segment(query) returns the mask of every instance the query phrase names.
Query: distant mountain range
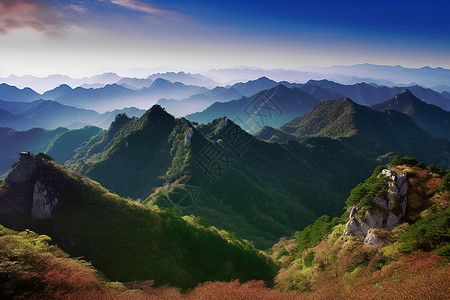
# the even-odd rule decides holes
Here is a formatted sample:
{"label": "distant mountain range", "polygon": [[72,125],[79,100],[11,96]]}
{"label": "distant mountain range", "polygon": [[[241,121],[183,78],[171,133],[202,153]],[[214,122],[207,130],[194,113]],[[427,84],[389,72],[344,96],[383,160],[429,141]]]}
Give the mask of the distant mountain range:
{"label": "distant mountain range", "polygon": [[87,125],[94,125],[104,128],[108,128],[111,123],[114,119],[115,115],[121,113],[126,113],[131,117],[135,116],[139,117],[146,111],[131,107],[107,112],[100,114],[95,111],[77,108],[72,106],[63,105],[55,101],[45,100],[36,100],[32,102],[14,102],[0,101],[0,126],[5,127],[11,127],[15,129],[26,130],[36,127],[47,129],[53,129],[58,127],[77,128],[81,128]]}
{"label": "distant mountain range", "polygon": [[55,88],[63,84],[66,84],[72,87],[99,88],[115,83],[131,89],[138,89],[146,87],[150,87],[153,81],[159,78],[174,82],[181,82],[187,85],[193,85],[204,86],[210,88],[217,86],[219,84],[200,74],[196,74],[181,72],[177,72],[155,73],[150,75],[146,78],[121,77],[115,73],[110,72],[89,77],[85,77],[80,79],[72,78],[68,76],[56,74],[48,76],[44,78],[29,75],[21,76],[12,75],[5,78],[0,78],[0,82],[16,86],[20,88],[29,87],[41,93]]}
{"label": "distant mountain range", "polygon": [[[304,84],[283,81],[277,82],[265,77],[225,87],[216,87],[210,90],[203,87],[174,82],[159,78],[144,80],[151,86],[135,89],[143,81],[136,83],[134,88],[127,88],[118,84],[109,84],[99,88],[72,88],[66,84],[40,94],[28,88],[22,89],[4,84],[0,85],[0,108],[4,110],[0,126],[27,129],[34,127],[53,128],[64,126],[71,128],[80,128],[86,125],[93,125],[107,128],[114,117],[95,116],[95,112],[86,110],[88,108],[103,112],[115,110],[119,113],[126,110],[116,110],[126,104],[146,109],[155,102],[177,117],[186,116],[192,121],[206,123],[226,115],[248,131],[254,133],[265,126],[277,127],[309,111],[316,102],[347,97],[360,104],[375,105],[390,99],[401,92],[404,88],[380,86],[374,84],[360,83],[352,85],[345,85],[326,80],[310,80]],[[439,93],[433,90],[414,85],[407,88],[424,102],[438,106],[446,111],[450,111],[450,100],[445,92]],[[272,90],[279,85],[298,90],[294,93],[288,94],[285,89]],[[166,73],[169,78],[186,77],[186,73]],[[132,116],[140,116],[143,112],[135,111],[127,111]],[[49,102],[42,103],[42,99],[55,101],[63,105]],[[33,111],[27,104],[18,102],[33,102]],[[128,78],[128,83],[132,84],[132,79]],[[73,107],[84,108],[78,111]],[[68,108],[61,105],[72,106]]]}
{"label": "distant mountain range", "polygon": [[[318,86],[322,88],[352,99],[359,104],[368,105],[374,105],[380,103],[389,99],[400,93],[405,89],[409,90],[415,95],[427,103],[436,105],[450,112],[450,101],[438,92],[415,85],[404,87],[395,87],[391,88],[383,86],[375,86],[364,82],[352,85],[344,85],[326,80],[314,81],[316,80],[309,80],[306,85]],[[321,99],[324,100],[334,100],[332,99]]]}
{"label": "distant mountain range", "polygon": [[271,69],[262,69],[243,67],[239,68],[219,69],[214,69],[203,73],[207,76],[219,82],[232,84],[238,82],[253,80],[262,76],[266,76],[276,81],[283,81],[304,83],[311,79],[318,80],[326,79],[344,84],[355,84],[361,82],[365,82],[392,87],[395,86],[410,86],[415,84],[431,88],[438,86],[439,92],[446,90],[446,87],[450,87],[450,70],[441,68],[432,68],[428,67],[420,68],[406,68],[399,66],[388,66],[368,64],[360,64],[358,65],[322,67],[303,67],[299,70]]}
{"label": "distant mountain range", "polygon": [[[440,85],[450,86],[450,70],[439,67],[437,68],[426,67],[418,68],[407,68],[399,66],[376,65],[375,64],[362,64],[346,66],[316,67],[305,68],[305,70],[312,72],[317,72],[322,74],[331,80],[336,80],[337,75],[351,77],[360,82],[362,78],[372,79],[375,84],[379,80],[386,82],[387,81],[391,82],[390,86],[401,85],[412,85],[415,83],[423,86],[432,87]],[[387,84],[382,82],[382,86]],[[349,83],[356,83],[354,82],[346,82]]]}

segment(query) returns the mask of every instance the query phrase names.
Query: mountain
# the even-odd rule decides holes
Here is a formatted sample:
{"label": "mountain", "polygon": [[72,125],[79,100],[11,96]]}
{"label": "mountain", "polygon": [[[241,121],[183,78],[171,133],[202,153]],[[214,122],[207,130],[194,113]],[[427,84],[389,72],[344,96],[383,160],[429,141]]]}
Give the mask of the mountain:
{"label": "mountain", "polygon": [[450,112],[442,110],[440,107],[428,104],[414,96],[409,90],[404,90],[402,93],[387,101],[373,106],[373,108],[380,111],[390,109],[398,111],[408,115],[422,128],[434,135],[450,140]]}
{"label": "mountain", "polygon": [[[445,299],[448,293],[449,259],[448,246],[450,175],[447,171],[431,166],[426,167],[412,158],[396,156],[389,164],[377,167],[371,176],[355,187],[347,201],[346,211],[339,217],[322,216],[304,229],[282,239],[265,253],[266,261],[247,244],[233,234],[212,227],[203,218],[176,215],[173,210],[146,209],[109,192],[87,178],[75,177],[40,156],[39,160],[28,160],[30,173],[23,173],[24,158],[16,167],[19,171],[5,182],[0,183],[0,208],[13,193],[17,196],[7,211],[0,209],[1,220],[10,221],[13,214],[24,220],[34,218],[33,227],[45,227],[45,232],[52,232],[52,226],[60,225],[55,236],[40,235],[28,229],[18,232],[0,225],[0,263],[5,278],[0,294],[4,298],[32,297],[50,299],[58,298],[89,299],[216,299],[218,294],[234,299],[359,299],[384,298],[409,299],[421,298]],[[272,278],[275,270],[269,266],[272,259],[280,268],[273,289],[266,287],[263,282],[206,282],[184,293],[174,287],[158,286],[163,283],[187,287],[194,285],[195,280],[227,280],[238,277],[243,281],[253,278]],[[71,254],[76,249],[85,250],[96,268],[108,271],[101,274],[89,263],[69,256],[57,246],[48,244],[60,241],[60,235],[64,235],[60,246]],[[129,282],[107,282],[118,270],[123,271],[122,278],[138,273],[136,277],[148,279]],[[46,200],[48,209],[43,217],[39,204]],[[37,178],[34,191],[27,196],[25,192]],[[19,190],[13,179],[24,179]],[[75,216],[62,220],[68,210]],[[73,200],[83,188],[83,197]],[[106,258],[114,258],[114,268],[108,267],[112,264]],[[102,213],[90,218],[99,207]],[[124,252],[115,251],[123,245]],[[59,202],[52,201],[57,193]],[[158,226],[153,226],[156,220],[160,220]],[[64,238],[70,238],[69,247]],[[102,250],[104,255],[94,255]],[[245,264],[237,269],[235,264]],[[71,197],[65,192],[70,188]],[[36,168],[41,172],[33,175]],[[146,268],[148,264],[156,267]]]}
{"label": "mountain", "polygon": [[[123,107],[125,102],[128,106],[133,106],[147,108],[155,103],[158,99],[163,97],[177,99],[183,99],[208,90],[197,86],[185,85],[179,82],[173,83],[163,79],[157,79],[148,87],[142,88],[138,90],[125,88],[124,86],[117,84],[109,84],[101,88],[91,88],[87,89],[80,87],[71,90],[66,87],[60,87],[55,90],[49,92],[48,97],[62,104],[66,105],[79,107],[87,109],[93,109],[102,112]],[[54,96],[61,92],[59,98]]]}
{"label": "mountain", "polygon": [[[119,114],[107,132],[101,132],[76,150],[74,157],[65,164],[124,196],[142,199],[143,204],[180,208],[184,213],[201,216],[216,226],[236,232],[245,238],[253,240],[258,247],[267,247],[274,243],[280,236],[292,233],[294,228],[303,227],[324,211],[331,213],[341,206],[349,188],[363,178],[374,164],[338,141],[320,138],[283,145],[256,140],[227,118],[218,119],[211,123],[195,127],[183,118],[177,120],[156,105],[139,119],[132,119]],[[332,174],[346,179],[337,184]],[[294,178],[303,178],[300,185]]]}
{"label": "mountain", "polygon": [[0,84],[0,100],[14,102],[30,102],[34,100],[40,99],[40,94],[29,88],[26,88],[20,89],[14,86],[9,85],[4,83]]}
{"label": "mountain", "polygon": [[[136,198],[146,196],[155,188],[162,185],[176,153],[172,150],[179,141],[177,135],[190,130],[190,124],[184,119],[176,120],[159,106],[154,106],[140,118],[129,118],[125,115],[118,115],[107,132],[104,132],[77,151],[84,154],[84,160],[93,155],[100,155],[101,158],[89,163],[83,163],[80,171],[92,178],[99,181],[104,185],[122,194]],[[115,169],[122,169],[120,176],[116,174]],[[145,161],[145,170],[135,172],[143,166]]]}
{"label": "mountain", "polygon": [[300,89],[314,96],[317,100],[322,101],[333,100],[338,99],[344,97],[340,93],[327,89],[321,87],[317,85],[309,83],[305,83],[307,84],[294,84],[294,86],[296,86]]}
{"label": "mountain", "polygon": [[441,93],[441,95],[450,100],[450,92],[445,91]]}
{"label": "mountain", "polygon": [[127,78],[123,78],[116,82],[116,83],[125,87],[125,88],[138,90],[142,88],[149,87],[152,85],[153,81],[152,79],[148,78],[133,78],[125,77]]}
{"label": "mountain", "polygon": [[92,126],[85,126],[84,128],[66,131],[62,133],[56,138],[51,140],[45,152],[46,154],[51,156],[56,162],[63,164],[75,155],[75,150],[81,146],[84,143],[88,142],[91,138],[97,135],[102,129],[98,127]]}
{"label": "mountain", "polygon": [[192,85],[201,86],[209,88],[214,87],[218,85],[216,82],[211,79],[200,74],[196,74],[181,72],[168,72],[164,73],[155,73],[148,76],[146,80],[155,80],[159,78],[167,80],[173,82],[180,82],[186,85]]}
{"label": "mountain", "polygon": [[51,100],[55,100],[63,96],[72,92],[73,90],[70,86],[66,84],[63,84],[51,90],[49,90],[42,94],[42,99]]}
{"label": "mountain", "polygon": [[[326,80],[322,80],[318,81],[314,80],[309,80],[306,85],[315,85],[320,87],[340,94],[345,97],[351,98],[357,103],[370,106],[380,103],[392,98],[396,95],[402,92],[403,89],[408,89],[422,100],[430,104],[433,104],[440,107],[445,110],[450,111],[450,101],[439,93],[432,90],[415,85],[404,87],[395,87],[391,88],[384,86],[375,86],[364,82],[351,85],[344,85],[334,82]],[[330,101],[335,99],[326,99]]]}
{"label": "mountain", "polygon": [[294,118],[302,115],[310,110],[317,102],[315,98],[309,94],[297,88],[288,88],[283,85],[279,85],[269,90],[260,92],[250,97],[245,97],[224,103],[215,103],[203,111],[198,113],[187,115],[186,118],[192,121],[202,123],[207,123],[214,119],[226,116],[242,127],[250,132],[255,132],[264,126],[269,126],[276,127]]}
{"label": "mountain", "polygon": [[22,151],[29,151],[34,153],[45,152],[52,141],[60,135],[69,130],[65,128],[59,128],[49,131],[39,128],[35,128],[25,131],[20,131],[10,128],[0,127],[0,143],[3,147],[0,147],[0,176],[10,170],[12,164],[17,161],[18,154]]}
{"label": "mountain", "polygon": [[[112,193],[91,180],[69,172],[51,161],[49,157],[43,154],[34,156],[28,153],[21,153],[20,160],[5,180],[0,183],[0,220],[5,226],[18,230],[30,229],[51,237],[53,241],[66,252],[75,257],[82,256],[101,272],[108,280],[125,282],[151,280],[158,286],[167,284],[184,288],[193,288],[199,283],[211,280],[223,281],[238,280],[242,282],[254,279],[264,280],[270,287],[277,268],[252,246],[235,235],[216,229],[200,218],[184,217],[174,210],[162,210],[156,207],[148,208]],[[36,240],[36,246],[46,246]]]}
{"label": "mountain", "polygon": [[35,106],[19,114],[19,116],[25,119],[29,119],[41,124],[46,128],[56,128],[60,126],[69,126],[74,123],[80,122],[84,122],[89,123],[90,120],[94,120],[99,115],[96,111],[81,109],[74,107],[63,105],[57,102],[53,101],[43,101]]}
{"label": "mountain", "polygon": [[92,121],[91,122],[92,125],[98,126],[104,129],[107,129],[115,119],[116,115],[121,114],[125,114],[130,117],[141,117],[145,112],[145,110],[136,108],[137,107],[126,107],[122,109],[117,109],[100,114]]}
{"label": "mountain", "polygon": [[3,146],[0,150],[0,175],[4,174],[10,169],[12,164],[17,160],[18,153],[25,151],[29,151],[32,153],[37,153],[41,152],[50,154],[58,163],[63,164],[74,155],[75,150],[94,136],[101,132],[101,128],[93,126],[87,126],[81,129],[73,130],[60,127],[53,130],[45,130],[41,128],[35,128],[25,131],[20,131],[10,128],[0,127],[0,142]]}
{"label": "mountain", "polygon": [[158,100],[156,104],[159,105],[165,109],[171,114],[177,117],[182,117],[194,113],[202,111],[208,107],[212,104],[216,102],[214,99],[203,94],[197,94],[185,99],[178,100],[162,98]]}
{"label": "mountain", "polygon": [[409,116],[392,110],[388,110],[380,112],[358,104],[347,98],[343,98],[339,100],[320,102],[309,112],[303,116],[295,119],[280,127],[279,129],[300,139],[315,136],[324,136],[339,139],[352,148],[363,153],[368,157],[375,158],[389,152],[395,152],[405,155],[413,156],[427,163],[434,163],[446,168],[450,167],[450,143],[443,139],[435,137],[417,126]]}
{"label": "mountain", "polygon": [[6,110],[0,108],[0,126],[3,127],[13,127],[19,129],[19,130],[32,128],[35,127],[39,127],[39,123],[32,120],[30,120],[19,115],[15,115]]}
{"label": "mountain", "polygon": [[131,117],[135,116],[139,117],[146,111],[131,107],[118,109],[100,114],[93,110],[89,110],[63,105],[55,101],[45,100],[38,100],[31,102],[9,102],[0,100],[0,110],[4,109],[4,116],[0,121],[0,126],[9,127],[21,130],[27,130],[36,127],[47,129],[53,129],[59,127],[65,127],[74,129],[78,129],[88,125],[98,126],[104,128],[108,128],[116,115],[121,113],[125,113]]}
{"label": "mountain", "polygon": [[109,109],[116,109],[120,102],[124,101],[128,97],[134,96],[136,92],[134,90],[130,90],[116,84],[111,84],[101,88],[95,89],[91,88],[87,89],[80,87],[78,87],[70,91],[55,99],[54,100],[62,104],[66,105],[79,107],[87,109],[93,109],[95,110],[101,108],[105,111]]}
{"label": "mountain", "polygon": [[291,140],[296,140],[297,138],[293,135],[287,133],[279,129],[274,128],[269,126],[263,126],[259,131],[255,133],[255,136],[263,140],[281,143]]}
{"label": "mountain", "polygon": [[231,100],[238,99],[243,96],[233,88],[216,87],[214,89],[200,93],[200,94],[193,95],[188,98],[179,100],[169,99],[162,98],[158,100],[157,104],[162,106],[170,113],[177,117],[182,117],[192,113],[201,112],[212,104],[216,102],[226,102]]}
{"label": "mountain", "polygon": [[[28,87],[32,88],[40,93],[53,89],[61,85],[65,84],[69,85],[73,87],[77,87],[85,85],[91,86],[92,85],[100,85],[102,86],[115,83],[121,79],[121,77],[114,73],[105,73],[89,77],[79,78],[72,78],[66,75],[54,74],[43,78],[29,75],[22,76],[18,76],[12,75],[6,78],[0,78],[0,81],[8,84],[16,86],[21,88]],[[46,100],[52,100],[51,98]]]}
{"label": "mountain", "polygon": [[0,100],[0,108],[5,110],[13,114],[17,115],[37,105],[43,101],[45,100],[36,100],[32,102],[16,102],[4,101]]}
{"label": "mountain", "polygon": [[234,88],[232,87],[227,88],[218,86],[213,89],[204,93],[206,95],[214,99],[216,99],[216,101],[223,102],[227,101],[241,98],[243,95]]}
{"label": "mountain", "polygon": [[161,78],[157,78],[149,88],[144,88],[139,90],[140,94],[145,94],[150,95],[154,98],[158,99],[163,97],[166,98],[181,99],[189,97],[193,95],[201,93],[208,90],[205,88],[193,85],[186,85],[180,82],[172,82]]}
{"label": "mountain", "polygon": [[444,299],[447,295],[449,268],[449,239],[448,235],[450,215],[448,200],[450,193],[450,172],[426,166],[409,157],[396,157],[390,164],[377,167],[371,176],[353,189],[347,201],[346,212],[340,217],[332,218],[325,215],[319,218],[311,225],[274,245],[270,252],[272,258],[278,262],[282,268],[276,278],[276,287],[285,291],[303,291],[313,298],[328,299],[389,299],[393,297],[397,299],[429,298]]}
{"label": "mountain", "polygon": [[271,89],[278,85],[278,83],[266,77],[261,77],[255,80],[251,80],[244,83],[237,83],[231,86],[232,90],[233,89],[242,95],[246,97],[249,97],[261,91]]}
{"label": "mountain", "polygon": [[439,85],[443,85],[450,86],[450,83],[448,79],[450,75],[450,70],[439,67],[435,68],[426,67],[418,68],[407,68],[399,66],[377,65],[369,64],[364,64],[345,66],[317,67],[304,68],[305,71],[308,71],[322,74],[322,78],[327,78],[331,80],[338,74],[345,79],[362,77],[371,78],[374,82],[380,80],[389,81],[394,85],[405,85],[405,83],[415,82],[421,85],[431,87]]}

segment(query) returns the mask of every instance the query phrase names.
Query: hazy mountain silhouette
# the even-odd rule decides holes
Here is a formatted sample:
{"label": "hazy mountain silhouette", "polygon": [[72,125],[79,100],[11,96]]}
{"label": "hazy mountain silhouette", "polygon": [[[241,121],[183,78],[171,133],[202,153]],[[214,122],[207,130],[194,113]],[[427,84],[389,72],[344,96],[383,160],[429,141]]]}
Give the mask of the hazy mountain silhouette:
{"label": "hazy mountain silhouette", "polygon": [[[281,84],[269,90],[262,91],[250,97],[244,97],[240,99],[222,103],[215,103],[203,111],[198,113],[190,114],[185,117],[190,120],[201,123],[207,123],[222,116],[226,116],[245,129],[251,132],[255,132],[265,126],[277,127],[284,123],[309,111],[317,102],[313,96],[297,88],[288,88]],[[268,82],[264,78],[262,82]]]}
{"label": "hazy mountain silhouette", "polygon": [[26,88],[20,89],[14,86],[9,85],[4,83],[3,83],[1,84],[0,85],[0,100],[7,101],[25,102],[29,102],[35,100],[40,99],[41,95],[29,88]]}
{"label": "hazy mountain silhouette", "polygon": [[404,90],[402,93],[387,101],[373,106],[373,108],[380,111],[388,109],[392,109],[408,115],[422,128],[434,135],[450,140],[450,112],[442,110],[440,107],[434,105],[428,104],[414,96],[409,90]]}

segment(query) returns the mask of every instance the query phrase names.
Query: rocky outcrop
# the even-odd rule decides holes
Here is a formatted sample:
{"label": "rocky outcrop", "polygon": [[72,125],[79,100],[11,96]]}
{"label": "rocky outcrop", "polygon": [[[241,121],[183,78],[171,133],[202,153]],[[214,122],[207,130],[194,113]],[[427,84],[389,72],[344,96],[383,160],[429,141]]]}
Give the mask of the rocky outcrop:
{"label": "rocky outcrop", "polygon": [[407,195],[408,187],[406,179],[406,174],[402,174],[398,175],[394,172],[385,168],[378,176],[385,176],[389,178],[386,197],[377,196],[372,199],[373,204],[369,211],[368,208],[352,206],[350,213],[349,219],[344,230],[344,235],[364,236],[365,243],[375,245],[384,243],[384,238],[376,234],[373,229],[385,229],[392,230],[400,221],[406,212],[407,202]]}
{"label": "rocky outcrop", "polygon": [[33,196],[33,200],[31,212],[32,219],[46,219],[51,218],[53,212],[58,205],[58,201],[59,193],[51,187],[45,187],[39,180],[35,182]]}
{"label": "rocky outcrop", "polygon": [[190,129],[187,135],[185,136],[184,145],[188,145],[191,141],[193,134],[194,136],[194,132],[193,128],[190,128]]}
{"label": "rocky outcrop", "polygon": [[35,157],[28,152],[21,152],[19,161],[17,165],[13,168],[6,179],[8,183],[16,184],[20,184],[28,181],[35,177],[37,173],[39,162]]}
{"label": "rocky outcrop", "polygon": [[59,172],[49,163],[27,152],[21,152],[19,161],[7,176],[6,181],[10,188],[12,195],[5,195],[4,199],[0,199],[0,216],[4,222],[8,223],[8,219],[13,219],[17,220],[21,219],[34,221],[43,220],[51,218],[53,213],[58,206],[60,200],[60,196],[64,188],[64,180]]}

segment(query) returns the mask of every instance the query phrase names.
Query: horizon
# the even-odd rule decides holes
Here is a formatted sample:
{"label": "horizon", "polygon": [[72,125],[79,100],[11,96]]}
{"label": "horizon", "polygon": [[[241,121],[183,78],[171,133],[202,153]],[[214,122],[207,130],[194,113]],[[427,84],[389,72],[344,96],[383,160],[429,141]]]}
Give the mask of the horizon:
{"label": "horizon", "polygon": [[[341,64],[323,66],[318,66],[310,65],[297,68],[287,69],[289,68],[263,68],[255,66],[231,66],[219,68],[201,69],[174,69],[162,67],[146,68],[136,73],[136,75],[129,75],[134,71],[133,69],[123,70],[100,70],[97,72],[90,73],[83,76],[73,76],[67,73],[50,73],[42,75],[30,73],[11,73],[6,75],[0,76],[0,78],[5,79],[12,77],[22,78],[21,77],[31,76],[42,79],[53,76],[67,76],[73,79],[83,79],[101,75],[110,74],[118,75],[120,77],[127,77],[140,79],[144,79],[152,75],[159,74],[176,73],[195,74],[200,74],[202,75],[210,71],[237,70],[244,70],[246,69],[264,71],[286,71],[307,72],[307,70],[316,69],[324,69],[336,67],[344,67],[365,66],[363,65],[382,67],[399,67],[403,69],[416,70],[426,69],[439,70],[450,70],[450,68],[445,68],[440,66],[434,67],[428,65],[416,67],[411,67],[400,65],[387,65],[381,64],[362,63],[358,64],[339,65]],[[260,76],[263,77],[267,77],[271,79],[269,76]]]}

